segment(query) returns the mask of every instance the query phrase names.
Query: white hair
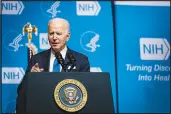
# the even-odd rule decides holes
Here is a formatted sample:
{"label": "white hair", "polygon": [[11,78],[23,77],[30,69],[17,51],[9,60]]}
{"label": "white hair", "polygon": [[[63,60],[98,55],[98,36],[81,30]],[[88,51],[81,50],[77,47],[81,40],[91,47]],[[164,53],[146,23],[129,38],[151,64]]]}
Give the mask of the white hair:
{"label": "white hair", "polygon": [[61,18],[54,18],[49,21],[48,26],[49,28],[50,23],[58,23],[63,22],[65,24],[67,32],[70,32],[70,26],[69,22],[65,19]]}

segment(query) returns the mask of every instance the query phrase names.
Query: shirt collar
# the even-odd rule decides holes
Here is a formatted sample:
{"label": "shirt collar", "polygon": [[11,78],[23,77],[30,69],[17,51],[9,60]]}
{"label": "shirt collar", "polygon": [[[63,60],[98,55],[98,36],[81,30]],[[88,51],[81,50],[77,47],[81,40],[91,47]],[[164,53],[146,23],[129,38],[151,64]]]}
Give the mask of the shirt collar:
{"label": "shirt collar", "polygon": [[[66,53],[67,51],[67,47],[65,46],[66,47],[62,50],[60,52],[64,60],[65,60]],[[51,58],[55,58],[55,55],[53,53],[51,49]]]}

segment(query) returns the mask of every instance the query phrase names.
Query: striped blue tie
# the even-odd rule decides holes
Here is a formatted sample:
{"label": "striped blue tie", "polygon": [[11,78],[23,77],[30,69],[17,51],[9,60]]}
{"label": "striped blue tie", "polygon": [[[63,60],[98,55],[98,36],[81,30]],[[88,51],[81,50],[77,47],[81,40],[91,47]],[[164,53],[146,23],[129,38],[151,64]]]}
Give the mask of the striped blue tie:
{"label": "striped blue tie", "polygon": [[57,60],[58,59],[55,59],[53,65],[53,72],[60,72],[60,66]]}

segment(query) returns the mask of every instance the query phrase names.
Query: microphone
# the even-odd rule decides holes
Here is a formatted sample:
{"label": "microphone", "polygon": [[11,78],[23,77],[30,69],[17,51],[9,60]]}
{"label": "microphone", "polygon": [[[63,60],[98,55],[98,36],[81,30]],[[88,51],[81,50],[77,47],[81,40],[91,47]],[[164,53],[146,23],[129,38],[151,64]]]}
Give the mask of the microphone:
{"label": "microphone", "polygon": [[66,68],[64,62],[64,58],[63,60],[62,56],[60,52],[55,52],[55,56],[58,61],[58,63],[60,63],[62,67],[62,68],[66,73]]}
{"label": "microphone", "polygon": [[76,64],[76,60],[74,56],[70,53],[68,53],[67,56],[71,64],[71,68],[67,70],[70,71],[74,68],[74,67]]}

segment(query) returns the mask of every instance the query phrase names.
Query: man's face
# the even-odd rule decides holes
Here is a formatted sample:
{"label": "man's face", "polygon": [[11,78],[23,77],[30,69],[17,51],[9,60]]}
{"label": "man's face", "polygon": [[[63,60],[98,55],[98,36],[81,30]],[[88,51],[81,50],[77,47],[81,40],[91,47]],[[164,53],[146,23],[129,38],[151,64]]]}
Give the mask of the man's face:
{"label": "man's face", "polygon": [[60,50],[64,49],[65,46],[67,41],[68,41],[70,34],[70,32],[69,34],[65,25],[65,23],[61,23],[63,22],[59,23],[54,22],[49,24],[48,33],[48,39],[52,49],[55,51],[62,51]]}

